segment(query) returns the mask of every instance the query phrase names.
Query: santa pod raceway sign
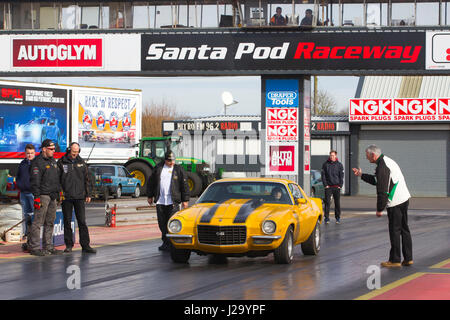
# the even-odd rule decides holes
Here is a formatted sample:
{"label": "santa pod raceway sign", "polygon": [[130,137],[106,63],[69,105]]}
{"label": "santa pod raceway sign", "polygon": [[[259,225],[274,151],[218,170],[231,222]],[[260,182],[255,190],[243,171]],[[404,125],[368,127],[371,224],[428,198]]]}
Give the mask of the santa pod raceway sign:
{"label": "santa pod raceway sign", "polygon": [[202,71],[228,71],[237,70],[241,72],[249,71],[280,70],[310,71],[315,70],[424,70],[425,62],[425,32],[361,32],[337,33],[285,32],[246,33],[242,32],[222,34],[204,34],[200,33],[192,34],[162,34],[154,35],[146,34],[142,35],[141,52],[141,67],[143,71],[173,71],[179,73],[188,73]]}
{"label": "santa pod raceway sign", "polygon": [[349,122],[377,122],[382,121],[407,122],[416,122],[441,121],[450,122],[450,98],[397,98],[393,99],[350,99],[349,112]]}

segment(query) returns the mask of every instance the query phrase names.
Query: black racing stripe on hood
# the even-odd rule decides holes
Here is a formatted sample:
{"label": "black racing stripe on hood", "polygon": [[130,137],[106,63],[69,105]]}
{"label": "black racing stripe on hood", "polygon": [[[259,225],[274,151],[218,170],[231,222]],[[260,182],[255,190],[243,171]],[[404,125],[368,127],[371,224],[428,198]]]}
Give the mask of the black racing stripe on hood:
{"label": "black racing stripe on hood", "polygon": [[223,201],[217,203],[206,211],[202,216],[200,222],[204,223],[208,223],[211,221],[215,214],[217,210],[223,203]]}
{"label": "black racing stripe on hood", "polygon": [[257,208],[263,204],[263,201],[259,199],[252,199],[242,205],[237,214],[233,222],[236,223],[245,223],[249,215]]}

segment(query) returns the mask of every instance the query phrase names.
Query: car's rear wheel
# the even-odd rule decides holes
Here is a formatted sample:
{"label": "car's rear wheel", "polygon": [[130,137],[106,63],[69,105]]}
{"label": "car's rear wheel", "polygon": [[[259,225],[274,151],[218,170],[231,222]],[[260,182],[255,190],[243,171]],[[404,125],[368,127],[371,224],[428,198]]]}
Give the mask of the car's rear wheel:
{"label": "car's rear wheel", "polygon": [[171,248],[170,252],[172,261],[176,263],[187,263],[189,259],[191,254],[191,250],[185,249],[177,249],[173,246],[171,246]]}
{"label": "car's rear wheel", "polygon": [[301,244],[302,251],[304,255],[316,255],[319,253],[320,249],[321,242],[320,240],[321,234],[321,230],[319,221],[317,221],[316,225],[313,231],[307,240]]}
{"label": "car's rear wheel", "polygon": [[274,252],[274,258],[276,263],[279,264],[289,264],[292,262],[294,254],[294,241],[293,230],[292,226],[290,227],[289,227],[285,235],[284,239],[282,243]]}
{"label": "car's rear wheel", "polygon": [[120,184],[117,188],[116,194],[114,196],[115,199],[117,199],[121,198],[122,194],[122,188]]}
{"label": "car's rear wheel", "polygon": [[140,187],[138,183],[135,188],[135,190],[133,194],[132,195],[133,198],[139,198],[140,194]]}

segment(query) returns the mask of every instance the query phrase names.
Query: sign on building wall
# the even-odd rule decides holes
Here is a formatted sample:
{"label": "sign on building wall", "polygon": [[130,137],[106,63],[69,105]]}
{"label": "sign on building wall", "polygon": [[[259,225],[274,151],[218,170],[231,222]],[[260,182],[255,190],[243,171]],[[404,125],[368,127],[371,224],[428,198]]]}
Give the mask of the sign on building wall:
{"label": "sign on building wall", "polygon": [[299,81],[296,79],[267,79],[265,82],[266,146],[266,157],[267,161],[266,168],[266,175],[293,175],[297,174],[299,127]]}
{"label": "sign on building wall", "polygon": [[450,32],[449,31],[445,32],[426,32],[426,45],[427,49],[426,54],[426,69],[431,70],[450,70]]}
{"label": "sign on building wall", "polygon": [[450,98],[396,98],[394,99],[350,99],[349,106],[349,122],[422,122],[437,121],[450,122]]}

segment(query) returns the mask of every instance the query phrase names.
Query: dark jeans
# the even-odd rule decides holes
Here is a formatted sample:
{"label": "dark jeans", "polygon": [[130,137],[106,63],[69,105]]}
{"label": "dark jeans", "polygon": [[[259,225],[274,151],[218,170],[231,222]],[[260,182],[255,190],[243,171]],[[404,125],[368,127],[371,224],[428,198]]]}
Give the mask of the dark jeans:
{"label": "dark jeans", "polygon": [[64,240],[66,247],[74,247],[73,238],[73,234],[71,226],[72,216],[73,209],[74,209],[79,231],[79,241],[82,248],[88,247],[90,243],[90,239],[85,217],[85,199],[81,200],[66,200],[62,201],[62,208],[64,224]]}
{"label": "dark jeans", "polygon": [[41,195],[41,208],[38,210],[35,209],[33,223],[32,221],[31,229],[28,234],[28,247],[32,250],[40,250],[40,230],[43,225],[42,249],[47,250],[51,250],[54,248],[53,243],[53,239],[54,223],[56,216],[56,206],[57,208],[56,200],[51,200],[50,196],[46,195]]}
{"label": "dark jeans", "polygon": [[329,217],[329,214],[331,202],[331,196],[333,196],[335,207],[335,216],[336,220],[339,220],[341,215],[340,200],[340,191],[342,190],[337,187],[328,187],[330,188],[325,188],[325,217],[328,221]]}
{"label": "dark jeans", "polygon": [[409,204],[409,200],[395,207],[387,208],[388,219],[389,221],[389,231],[391,247],[389,257],[389,261],[392,262],[397,263],[401,262],[401,250],[405,261],[409,261],[413,260],[412,251],[412,240],[410,232],[408,225],[408,218],[407,213]]}
{"label": "dark jeans", "polygon": [[22,193],[21,191],[20,196],[20,202],[22,207],[23,219],[25,219],[26,220],[22,223],[22,227],[23,235],[28,237],[28,233],[30,232],[32,223],[32,218],[34,207],[34,197],[32,193]]}
{"label": "dark jeans", "polygon": [[168,233],[167,226],[169,220],[172,215],[180,209],[180,205],[179,204],[169,205],[161,205],[157,204],[156,206],[158,222],[162,235],[162,239],[163,243],[169,245],[170,241],[167,239],[166,234]]}

